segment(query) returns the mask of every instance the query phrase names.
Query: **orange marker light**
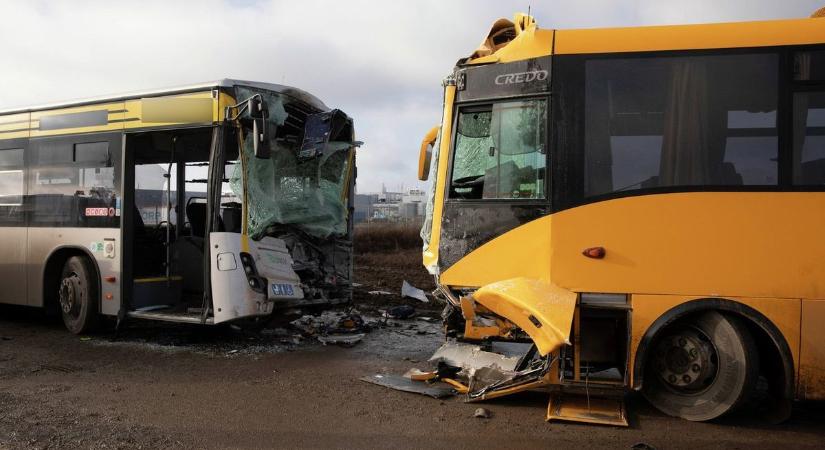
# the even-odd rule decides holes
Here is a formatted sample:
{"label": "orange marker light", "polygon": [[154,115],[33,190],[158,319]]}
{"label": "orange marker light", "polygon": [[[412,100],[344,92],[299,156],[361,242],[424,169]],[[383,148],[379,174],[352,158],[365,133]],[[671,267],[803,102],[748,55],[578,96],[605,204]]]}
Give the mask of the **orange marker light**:
{"label": "orange marker light", "polygon": [[116,277],[114,276],[106,276],[105,275],[104,280],[108,282],[113,283],[116,281]]}
{"label": "orange marker light", "polygon": [[602,247],[591,247],[585,249],[582,253],[584,256],[595,259],[603,259],[606,254],[606,250]]}
{"label": "orange marker light", "polygon": [[113,294],[111,293],[106,293],[105,295],[105,299],[108,300],[112,300],[113,298]]}

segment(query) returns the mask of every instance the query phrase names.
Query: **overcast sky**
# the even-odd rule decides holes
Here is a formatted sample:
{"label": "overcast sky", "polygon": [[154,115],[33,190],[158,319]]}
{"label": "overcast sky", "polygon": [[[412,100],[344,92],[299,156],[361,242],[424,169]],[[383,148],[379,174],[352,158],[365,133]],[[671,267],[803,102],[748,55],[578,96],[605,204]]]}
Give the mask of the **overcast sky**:
{"label": "overcast sky", "polygon": [[142,1],[138,2],[92,1],[1,0],[0,109],[115,93],[179,85],[225,78],[236,78],[293,85],[313,93],[331,107],[340,108],[354,118],[358,139],[366,142],[359,152],[358,192],[377,191],[383,182],[390,189],[415,187],[418,144],[426,131],[441,120],[441,81],[459,58],[468,55],[484,37],[495,19],[526,10],[529,5],[541,28],[574,28],[752,20],[806,17],[825,4],[825,0],[520,0],[438,0],[374,1],[350,0],[256,0]]}

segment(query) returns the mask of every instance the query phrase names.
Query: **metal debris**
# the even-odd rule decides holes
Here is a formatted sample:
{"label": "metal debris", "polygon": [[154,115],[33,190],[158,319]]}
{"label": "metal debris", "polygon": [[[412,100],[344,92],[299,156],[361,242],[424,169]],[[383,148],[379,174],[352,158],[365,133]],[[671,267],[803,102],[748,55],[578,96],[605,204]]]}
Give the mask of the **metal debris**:
{"label": "metal debris", "polygon": [[454,341],[448,341],[434,353],[430,359],[430,362],[443,362],[451,366],[464,368],[468,370],[486,367],[496,368],[503,371],[515,371],[518,364],[521,358],[516,356],[506,356],[496,353],[484,351],[480,346],[476,345],[461,343]]}
{"label": "metal debris", "polygon": [[354,346],[364,338],[365,334],[361,333],[357,334],[332,334],[324,336],[317,336],[317,338],[322,344],[326,345],[333,344],[337,344],[342,346],[349,347]]}
{"label": "metal debris", "polygon": [[411,317],[415,314],[415,310],[412,306],[406,305],[399,305],[387,309],[385,315],[390,318],[397,319],[407,319]]}
{"label": "metal debris", "polygon": [[357,311],[344,312],[336,311],[326,311],[318,315],[305,315],[291,322],[291,326],[297,329],[306,337],[314,337],[324,345],[337,344],[344,346],[353,346],[362,340],[365,332],[369,330],[369,327]]}
{"label": "metal debris", "polygon": [[447,385],[440,383],[427,383],[396,375],[389,375],[377,374],[375,375],[362,377],[361,380],[370,383],[405,392],[415,393],[429,396],[438,399],[448,397],[455,395],[454,390]]}
{"label": "metal debris", "polygon": [[425,303],[429,303],[426,293],[422,290],[413,286],[405,280],[402,282],[401,295],[403,297],[407,297],[416,299]]}

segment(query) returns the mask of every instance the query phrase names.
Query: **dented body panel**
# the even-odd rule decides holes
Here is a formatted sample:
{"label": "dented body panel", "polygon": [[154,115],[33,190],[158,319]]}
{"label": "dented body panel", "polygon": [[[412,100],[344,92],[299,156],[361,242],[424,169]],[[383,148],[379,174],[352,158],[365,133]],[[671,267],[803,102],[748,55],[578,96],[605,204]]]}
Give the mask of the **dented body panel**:
{"label": "dented body panel", "polygon": [[494,313],[511,321],[530,336],[537,347],[540,354],[544,357],[564,344],[569,344],[569,338],[577,296],[574,292],[559,287],[547,281],[523,278],[516,278],[485,285],[474,292],[473,297],[481,304]]}

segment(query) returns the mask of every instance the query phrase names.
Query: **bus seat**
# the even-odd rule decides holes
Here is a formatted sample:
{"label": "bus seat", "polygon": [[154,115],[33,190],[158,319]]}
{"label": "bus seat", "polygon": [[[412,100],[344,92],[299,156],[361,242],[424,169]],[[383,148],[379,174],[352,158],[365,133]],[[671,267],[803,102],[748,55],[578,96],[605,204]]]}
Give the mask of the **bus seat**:
{"label": "bus seat", "polygon": [[186,205],[186,215],[192,231],[192,236],[204,238],[205,237],[206,217],[206,204],[204,203],[191,202]]}
{"label": "bus seat", "polygon": [[241,233],[241,221],[242,221],[240,208],[229,207],[222,210],[222,220],[225,231],[230,232]]}
{"label": "bus seat", "polygon": [[186,293],[202,292],[204,288],[203,284],[204,280],[203,266],[204,262],[204,251],[203,247],[204,241],[202,238],[186,236],[176,241],[172,245],[172,251],[174,260],[173,265],[175,272],[182,276],[183,291]]}

